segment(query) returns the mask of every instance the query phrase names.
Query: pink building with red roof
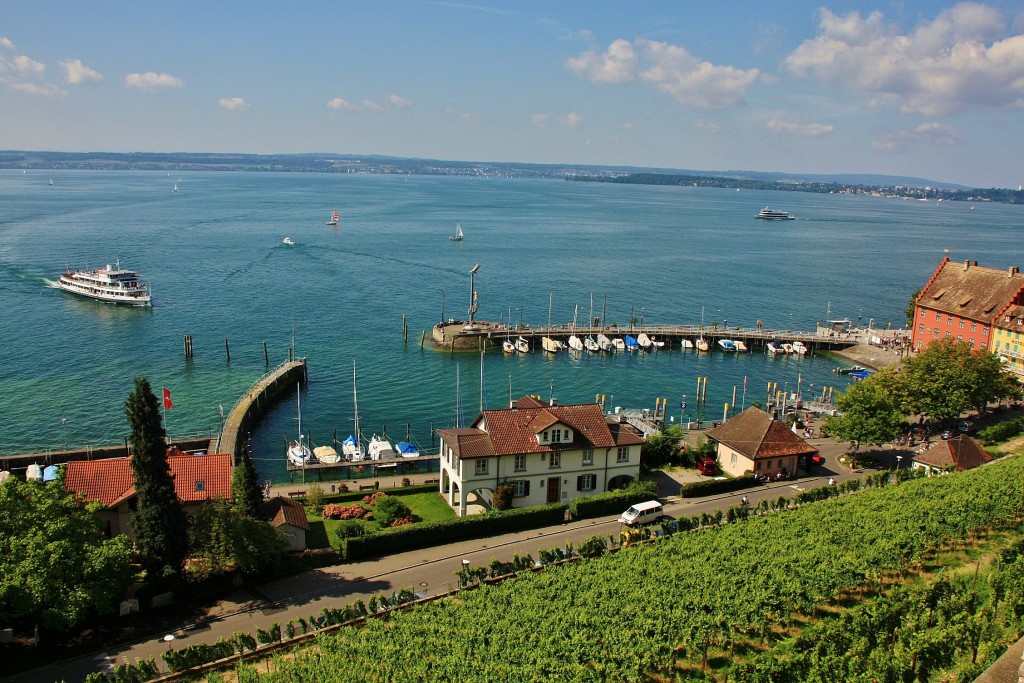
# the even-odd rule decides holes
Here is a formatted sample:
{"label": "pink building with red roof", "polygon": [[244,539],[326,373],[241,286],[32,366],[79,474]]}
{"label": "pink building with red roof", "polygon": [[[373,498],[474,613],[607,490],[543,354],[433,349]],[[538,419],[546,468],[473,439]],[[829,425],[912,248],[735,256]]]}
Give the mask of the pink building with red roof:
{"label": "pink building with red roof", "polygon": [[567,503],[575,497],[591,495],[620,487],[639,477],[641,436],[628,424],[606,417],[598,404],[549,405],[532,397],[523,397],[507,409],[485,410],[477,416],[470,427],[439,430],[441,474],[439,490],[459,516],[488,509],[497,486],[506,482],[514,488],[513,507],[525,507],[554,502]]}
{"label": "pink building with red roof", "polygon": [[[130,520],[136,505],[136,495],[134,475],[129,458],[111,458],[89,461],[71,461],[66,464],[65,489],[83,494],[87,500],[101,503],[104,507],[98,514],[99,518],[107,523],[110,535],[131,534]],[[190,512],[203,502],[216,497],[231,498],[231,458],[230,454],[209,455],[168,455],[168,467],[174,481],[176,495],[186,511]]]}

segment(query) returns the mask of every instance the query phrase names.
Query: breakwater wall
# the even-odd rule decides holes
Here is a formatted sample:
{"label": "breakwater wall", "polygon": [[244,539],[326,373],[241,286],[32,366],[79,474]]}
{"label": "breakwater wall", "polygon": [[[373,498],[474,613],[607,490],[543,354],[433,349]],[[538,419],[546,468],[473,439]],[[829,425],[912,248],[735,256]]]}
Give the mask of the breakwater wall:
{"label": "breakwater wall", "polygon": [[282,364],[256,381],[236,403],[226,418],[222,431],[211,451],[219,453],[230,453],[236,463],[242,447],[247,441],[254,425],[266,410],[276,402],[280,395],[295,388],[297,384],[305,383],[307,378],[307,367],[306,358],[290,361]]}

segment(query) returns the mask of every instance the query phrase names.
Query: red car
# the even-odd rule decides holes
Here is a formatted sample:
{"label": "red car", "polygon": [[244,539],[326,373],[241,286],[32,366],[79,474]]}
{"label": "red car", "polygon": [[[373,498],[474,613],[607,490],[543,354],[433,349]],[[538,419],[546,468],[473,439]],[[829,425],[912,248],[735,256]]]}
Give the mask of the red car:
{"label": "red car", "polygon": [[819,466],[824,465],[825,460],[824,457],[819,454],[817,454],[810,457],[810,464]]}
{"label": "red car", "polygon": [[706,476],[714,476],[719,474],[720,472],[716,462],[713,458],[705,456],[698,459],[696,465],[696,467],[700,474]]}

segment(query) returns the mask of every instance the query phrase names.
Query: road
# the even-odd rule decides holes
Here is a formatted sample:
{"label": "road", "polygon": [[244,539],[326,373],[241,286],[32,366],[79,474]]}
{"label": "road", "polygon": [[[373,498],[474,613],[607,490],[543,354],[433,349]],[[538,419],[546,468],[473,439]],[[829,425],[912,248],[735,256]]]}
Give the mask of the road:
{"label": "road", "polygon": [[[456,543],[310,571],[263,584],[253,591],[239,590],[209,607],[206,619],[198,624],[181,624],[170,633],[160,632],[135,642],[112,644],[104,651],[50,665],[9,679],[18,682],[81,680],[91,672],[140,659],[153,658],[162,670],[166,668],[160,656],[170,648],[179,649],[196,643],[211,643],[240,631],[255,634],[257,628],[268,629],[277,622],[282,628],[290,621],[319,615],[324,607],[339,607],[359,599],[367,600],[374,595],[388,595],[406,586],[424,595],[437,595],[458,588],[457,572],[465,559],[473,566],[487,566],[493,558],[509,562],[517,552],[538,558],[540,550],[580,543],[593,535],[617,535],[620,527],[616,516],[567,523],[552,527]],[[797,492],[826,484],[831,477],[838,483],[864,474],[829,465],[836,461],[826,455],[826,466],[816,467],[796,481],[774,483],[739,492],[696,499],[682,499],[677,496],[663,497],[667,516],[686,517],[738,505],[744,494],[755,507],[760,500],[794,496]],[[824,453],[842,451],[837,443],[834,450],[817,443]],[[166,635],[174,635],[173,641],[164,640]]]}

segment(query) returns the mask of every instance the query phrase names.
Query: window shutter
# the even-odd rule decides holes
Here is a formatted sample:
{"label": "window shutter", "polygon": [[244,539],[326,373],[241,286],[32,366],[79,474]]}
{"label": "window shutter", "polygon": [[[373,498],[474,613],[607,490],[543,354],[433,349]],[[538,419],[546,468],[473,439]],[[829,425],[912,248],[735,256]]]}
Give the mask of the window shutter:
{"label": "window shutter", "polygon": [[577,486],[576,490],[578,491],[582,491],[583,489],[583,475],[579,475],[578,477],[577,475]]}
{"label": "window shutter", "polygon": [[530,491],[530,482],[529,480],[525,481],[523,496],[528,496]]}

